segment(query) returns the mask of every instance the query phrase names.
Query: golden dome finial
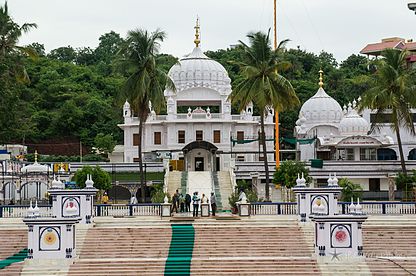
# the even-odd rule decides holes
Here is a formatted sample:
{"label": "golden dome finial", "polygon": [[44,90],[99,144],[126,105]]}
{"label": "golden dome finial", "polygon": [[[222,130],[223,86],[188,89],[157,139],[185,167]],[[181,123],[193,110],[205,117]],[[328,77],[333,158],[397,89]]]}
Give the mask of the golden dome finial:
{"label": "golden dome finial", "polygon": [[37,162],[38,154],[36,149],[35,151],[34,155],[35,161],[36,164]]}
{"label": "golden dome finial", "polygon": [[323,81],[323,71],[321,68],[319,72],[320,75],[319,80],[319,84],[320,88],[322,88],[324,84]]}
{"label": "golden dome finial", "polygon": [[200,28],[199,21],[199,17],[197,17],[196,26],[194,27],[195,31],[195,38],[194,42],[197,48],[198,46],[199,48],[200,40],[200,34],[199,32]]}

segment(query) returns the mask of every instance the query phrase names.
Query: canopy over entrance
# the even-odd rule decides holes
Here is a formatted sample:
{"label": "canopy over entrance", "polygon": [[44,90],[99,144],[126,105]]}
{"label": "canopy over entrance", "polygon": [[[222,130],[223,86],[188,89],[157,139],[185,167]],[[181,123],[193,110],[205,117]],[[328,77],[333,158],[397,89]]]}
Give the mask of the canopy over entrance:
{"label": "canopy over entrance", "polygon": [[216,153],[218,149],[216,146],[209,142],[205,141],[193,141],[184,147],[182,150],[184,154],[185,163],[185,167],[186,171],[214,171],[217,167],[217,160]]}
{"label": "canopy over entrance", "polygon": [[205,141],[195,141],[186,145],[182,150],[184,153],[185,154],[186,154],[192,150],[195,149],[204,149],[212,153],[215,153],[218,149],[216,146],[209,142]]}

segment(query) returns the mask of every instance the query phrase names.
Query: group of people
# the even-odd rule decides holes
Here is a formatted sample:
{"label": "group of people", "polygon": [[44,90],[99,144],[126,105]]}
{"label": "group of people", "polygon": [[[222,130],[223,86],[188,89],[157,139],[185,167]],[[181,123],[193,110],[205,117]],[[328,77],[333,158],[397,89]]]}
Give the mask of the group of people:
{"label": "group of people", "polygon": [[188,194],[184,195],[177,190],[176,191],[172,198],[172,213],[176,211],[177,214],[179,208],[179,212],[190,212],[190,206],[192,201],[193,209],[193,217],[198,217],[199,211],[199,207],[201,203],[209,203],[211,206],[212,215],[215,216],[216,210],[217,210],[216,199],[214,192],[211,193],[211,196],[209,200],[205,195],[206,194],[202,194],[202,198],[199,197],[198,192],[194,192],[192,197]]}
{"label": "group of people", "polygon": [[185,196],[177,190],[176,191],[172,198],[172,213],[174,212],[178,213],[179,212],[183,213],[184,212],[190,212],[191,196],[188,194],[185,195]]}

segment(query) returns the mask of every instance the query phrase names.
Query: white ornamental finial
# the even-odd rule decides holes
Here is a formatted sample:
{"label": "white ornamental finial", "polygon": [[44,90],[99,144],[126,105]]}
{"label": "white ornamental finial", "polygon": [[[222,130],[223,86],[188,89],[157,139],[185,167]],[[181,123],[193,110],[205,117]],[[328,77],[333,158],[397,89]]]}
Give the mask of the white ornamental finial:
{"label": "white ornamental finial", "polygon": [[35,207],[33,209],[33,216],[35,217],[39,217],[40,215],[40,210],[38,206],[37,199],[35,202]]}
{"label": "white ornamental finial", "polygon": [[299,173],[298,173],[296,181],[296,186],[300,186],[301,181]]}
{"label": "white ornamental finial", "polygon": [[301,182],[301,186],[306,186],[306,179],[304,177],[304,173],[302,172]]}
{"label": "white ornamental finial", "polygon": [[93,187],[94,183],[92,179],[92,175],[88,174],[87,175],[87,180],[85,182],[85,187],[86,189],[90,189],[95,188]]}
{"label": "white ornamental finial", "polygon": [[164,200],[164,204],[168,204],[168,199],[167,195],[165,195]]}
{"label": "white ornamental finial", "polygon": [[359,198],[357,198],[357,203],[355,207],[356,213],[357,214],[362,214],[362,207],[359,202]]}
{"label": "white ornamental finial", "polygon": [[355,214],[356,210],[355,206],[353,202],[353,198],[351,196],[351,204],[349,206],[349,213],[351,214]]}
{"label": "white ornamental finial", "polygon": [[331,174],[330,172],[329,177],[327,181],[329,187],[333,186],[333,184],[334,182],[332,177]]}
{"label": "white ornamental finial", "polygon": [[27,211],[27,217],[31,217],[30,218],[34,217],[34,212],[32,204],[32,200],[30,200],[30,205]]}
{"label": "white ornamental finial", "polygon": [[333,181],[332,185],[333,183],[333,186],[338,186],[338,178],[336,177],[336,173],[334,173]]}

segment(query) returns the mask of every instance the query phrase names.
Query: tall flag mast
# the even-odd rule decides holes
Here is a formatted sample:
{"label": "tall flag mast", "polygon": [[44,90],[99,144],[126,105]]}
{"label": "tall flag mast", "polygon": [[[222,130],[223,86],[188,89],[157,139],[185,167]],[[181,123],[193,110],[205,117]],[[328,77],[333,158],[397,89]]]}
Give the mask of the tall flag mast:
{"label": "tall flag mast", "polygon": [[[280,165],[280,153],[279,134],[279,116],[277,108],[275,111],[275,152],[276,167],[277,169]],[[277,0],[274,0],[274,49],[276,50],[278,46],[277,41]]]}

